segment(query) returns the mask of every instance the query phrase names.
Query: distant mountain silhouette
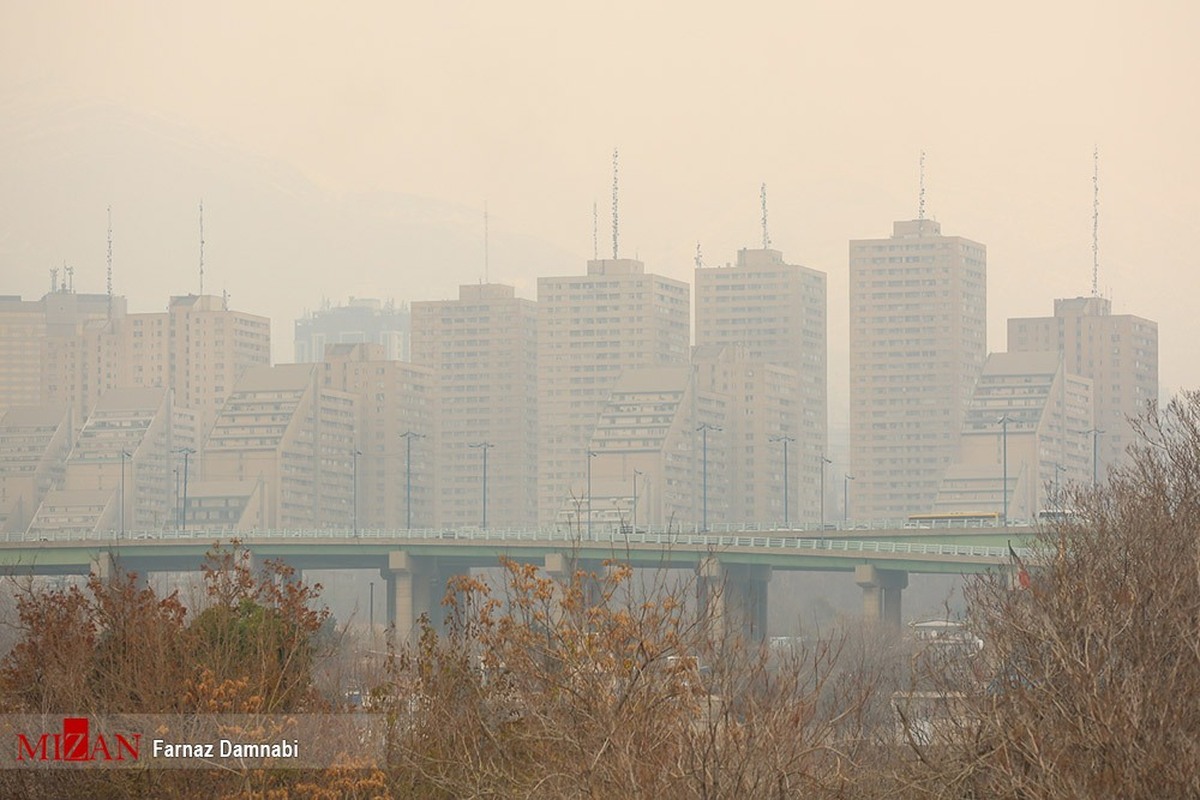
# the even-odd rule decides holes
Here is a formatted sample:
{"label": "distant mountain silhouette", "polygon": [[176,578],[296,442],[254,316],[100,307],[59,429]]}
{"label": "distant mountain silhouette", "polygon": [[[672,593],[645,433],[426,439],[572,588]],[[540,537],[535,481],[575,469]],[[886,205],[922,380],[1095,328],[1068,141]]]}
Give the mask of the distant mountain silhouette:
{"label": "distant mountain silhouette", "polygon": [[[130,311],[163,310],[170,295],[199,291],[198,204],[204,202],[206,294],[229,292],[231,308],[271,316],[275,360],[291,360],[293,320],[326,298],[337,304],[351,295],[407,300],[456,298],[458,284],[480,281],[483,271],[483,212],[434,199],[395,193],[343,196],[321,189],[289,165],[238,148],[165,119],[144,115],[107,103],[76,105],[27,97],[0,103],[0,293],[39,298],[50,286],[49,268],[72,265],[76,292],[105,292],[106,208],[111,205],[114,231],[114,292],[128,296]],[[515,284],[521,296],[535,297],[537,275],[581,272],[584,259],[533,237],[506,232],[493,215],[490,237],[491,280]]]}

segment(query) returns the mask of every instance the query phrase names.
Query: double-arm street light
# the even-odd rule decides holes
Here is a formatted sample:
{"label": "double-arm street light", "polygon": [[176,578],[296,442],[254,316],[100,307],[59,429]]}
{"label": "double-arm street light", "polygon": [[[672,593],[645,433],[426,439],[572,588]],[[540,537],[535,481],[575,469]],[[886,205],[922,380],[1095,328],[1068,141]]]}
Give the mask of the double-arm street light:
{"label": "double-arm street light", "polygon": [[426,438],[422,434],[409,430],[399,435],[406,440],[406,529],[412,529],[412,489],[411,454],[412,440],[415,438]]}
{"label": "double-arm street light", "polygon": [[482,515],[482,528],[486,530],[487,526],[487,503],[488,495],[487,491],[488,467],[488,451],[495,445],[486,441],[467,445],[473,448],[479,448],[482,452],[482,500],[483,504]]}
{"label": "double-arm street light", "polygon": [[789,515],[789,493],[790,489],[789,470],[788,447],[789,443],[796,441],[792,436],[785,435],[769,437],[771,442],[782,442],[783,446],[783,467],[784,523],[785,530],[790,528]]}
{"label": "double-arm street light", "polygon": [[707,453],[707,436],[709,431],[720,432],[723,428],[707,423],[701,423],[696,429],[702,433],[703,449],[703,462],[702,474],[703,478],[702,489],[702,530],[707,532],[708,528],[707,502],[708,486]]}

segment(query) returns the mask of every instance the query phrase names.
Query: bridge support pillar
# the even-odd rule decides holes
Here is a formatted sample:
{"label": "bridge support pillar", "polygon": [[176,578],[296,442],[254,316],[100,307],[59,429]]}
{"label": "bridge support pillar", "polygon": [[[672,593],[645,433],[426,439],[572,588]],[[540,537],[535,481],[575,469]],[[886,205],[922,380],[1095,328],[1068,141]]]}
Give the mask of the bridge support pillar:
{"label": "bridge support pillar", "polygon": [[772,567],[765,565],[724,565],[716,557],[708,556],[701,561],[697,569],[698,597],[701,612],[709,622],[711,634],[716,637],[739,637],[752,641],[764,640],[767,631],[768,589]]}
{"label": "bridge support pillar", "polygon": [[[110,551],[105,550],[98,553],[92,560],[89,567],[89,575],[98,579],[103,583],[109,583],[115,581],[124,581],[126,574],[130,571],[121,569],[120,559]],[[148,577],[145,571],[134,573],[134,587],[140,590],[148,587]]]}
{"label": "bridge support pillar", "polygon": [[863,590],[863,616],[870,623],[883,623],[895,629],[900,629],[902,617],[902,590],[908,586],[908,571],[879,569],[873,565],[867,564],[855,566],[855,581]]}
{"label": "bridge support pillar", "polygon": [[404,551],[393,551],[388,554],[388,567],[382,572],[387,584],[387,618],[390,635],[394,637],[395,644],[400,647],[415,643],[419,635],[418,622],[422,614],[429,614],[432,622],[433,616],[431,605],[432,583],[436,578],[428,559],[415,557]]}

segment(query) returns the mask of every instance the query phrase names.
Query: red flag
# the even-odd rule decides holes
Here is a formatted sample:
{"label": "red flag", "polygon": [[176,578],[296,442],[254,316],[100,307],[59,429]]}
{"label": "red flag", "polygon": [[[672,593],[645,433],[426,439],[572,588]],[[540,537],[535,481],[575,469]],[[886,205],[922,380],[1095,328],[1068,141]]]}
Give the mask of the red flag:
{"label": "red flag", "polygon": [[1017,568],[1017,580],[1018,584],[1021,589],[1028,589],[1031,584],[1030,576],[1023,562],[1018,555],[1009,541],[1008,547],[1011,560],[1013,561]]}

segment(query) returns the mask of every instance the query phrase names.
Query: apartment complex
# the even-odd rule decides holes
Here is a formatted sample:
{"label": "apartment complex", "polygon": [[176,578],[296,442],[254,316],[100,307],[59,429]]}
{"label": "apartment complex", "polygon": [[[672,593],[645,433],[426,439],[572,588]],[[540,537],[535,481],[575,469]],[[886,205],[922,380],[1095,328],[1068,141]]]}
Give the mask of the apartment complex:
{"label": "apartment complex", "polygon": [[644,263],[631,259],[589,260],[586,275],[538,278],[537,402],[539,423],[538,471],[538,521],[549,525],[584,496],[588,446],[613,387],[624,371],[645,367],[687,366],[689,357],[689,286],[685,283],[645,272]]}
{"label": "apartment complex", "polygon": [[[239,490],[238,497],[257,497],[262,509],[256,514],[265,527],[274,529],[307,527],[351,529],[355,523],[353,474],[355,467],[357,406],[354,395],[323,386],[322,371],[317,364],[295,364],[249,368],[238,382],[219,415],[202,451],[202,480],[256,484],[254,492]],[[196,498],[209,496],[202,485]],[[191,517],[191,493],[185,513]]]}
{"label": "apartment complex", "polygon": [[[742,411],[735,415],[739,430],[730,434],[734,506],[735,519],[765,523],[799,519],[816,520],[820,514],[821,477],[827,446],[827,281],[824,272],[785,263],[781,252],[770,249],[742,249],[734,266],[696,268],[696,343],[699,353],[710,347],[735,346],[721,362],[727,372],[723,382],[737,384],[725,390]],[[783,447],[770,443],[777,437],[788,437],[788,513],[784,514],[782,484]],[[772,486],[779,500],[770,498]]]}
{"label": "apartment complex", "polygon": [[75,441],[66,462],[62,486],[46,492],[28,528],[28,535],[35,538],[52,538],[61,533],[108,533],[115,537],[133,532],[160,530],[172,521],[171,451],[173,444],[171,394],[161,388],[110,389],[102,395]]}
{"label": "apartment complex", "polygon": [[410,360],[410,313],[408,308],[376,299],[351,297],[347,305],[333,307],[327,304],[318,311],[306,313],[303,318],[296,320],[294,332],[295,362],[300,363],[320,362],[324,357],[326,345],[368,343],[381,345],[385,360]]}
{"label": "apartment complex", "polygon": [[1070,484],[1090,481],[1092,474],[1092,381],[1068,372],[1057,352],[1019,352],[990,354],[975,389],[962,432],[959,455],[942,480],[935,508],[938,512],[1007,512],[1009,520],[1035,520],[1040,511],[1059,508],[1062,490]]}
{"label": "apartment complex", "polygon": [[387,359],[384,346],[376,344],[338,344],[325,347],[322,385],[355,396],[358,410],[352,479],[358,482],[353,502],[357,502],[359,527],[395,530],[412,527],[430,527],[436,524],[434,505],[436,435],[439,405],[434,371],[423,366]]}
{"label": "apartment complex", "polygon": [[48,491],[62,486],[65,475],[65,464],[74,440],[74,427],[70,410],[63,406],[47,405],[43,406],[17,406],[0,413],[0,532],[24,532]]}
{"label": "apartment complex", "polygon": [[[461,285],[458,300],[426,301],[412,303],[412,347],[414,363],[429,369],[435,382],[438,411],[435,429],[418,430],[432,437],[421,445],[436,453],[436,496],[434,518],[442,526],[476,526],[485,524],[496,527],[531,525],[537,521],[537,491],[538,404],[537,387],[537,306],[533,301],[516,297],[514,287],[500,284]],[[487,466],[487,493],[485,514],[484,481],[485,457]]]}
{"label": "apartment complex", "polygon": [[1097,296],[1055,299],[1053,317],[1010,319],[1008,323],[1008,350],[1015,352],[1046,350],[1060,353],[1065,367],[1070,372],[1091,379],[1094,387],[1095,420],[1094,431],[1099,477],[1104,478],[1107,468],[1120,462],[1135,437],[1129,419],[1143,415],[1149,402],[1158,399],[1158,331],[1156,322],[1133,315],[1112,315],[1110,299]]}
{"label": "apartment complex", "polygon": [[856,478],[852,516],[857,519],[899,518],[932,508],[946,469],[958,458],[959,438],[975,385],[986,358],[986,251],[984,245],[962,237],[943,236],[937,220],[896,221],[891,238],[850,241],[850,431],[851,469]]}

